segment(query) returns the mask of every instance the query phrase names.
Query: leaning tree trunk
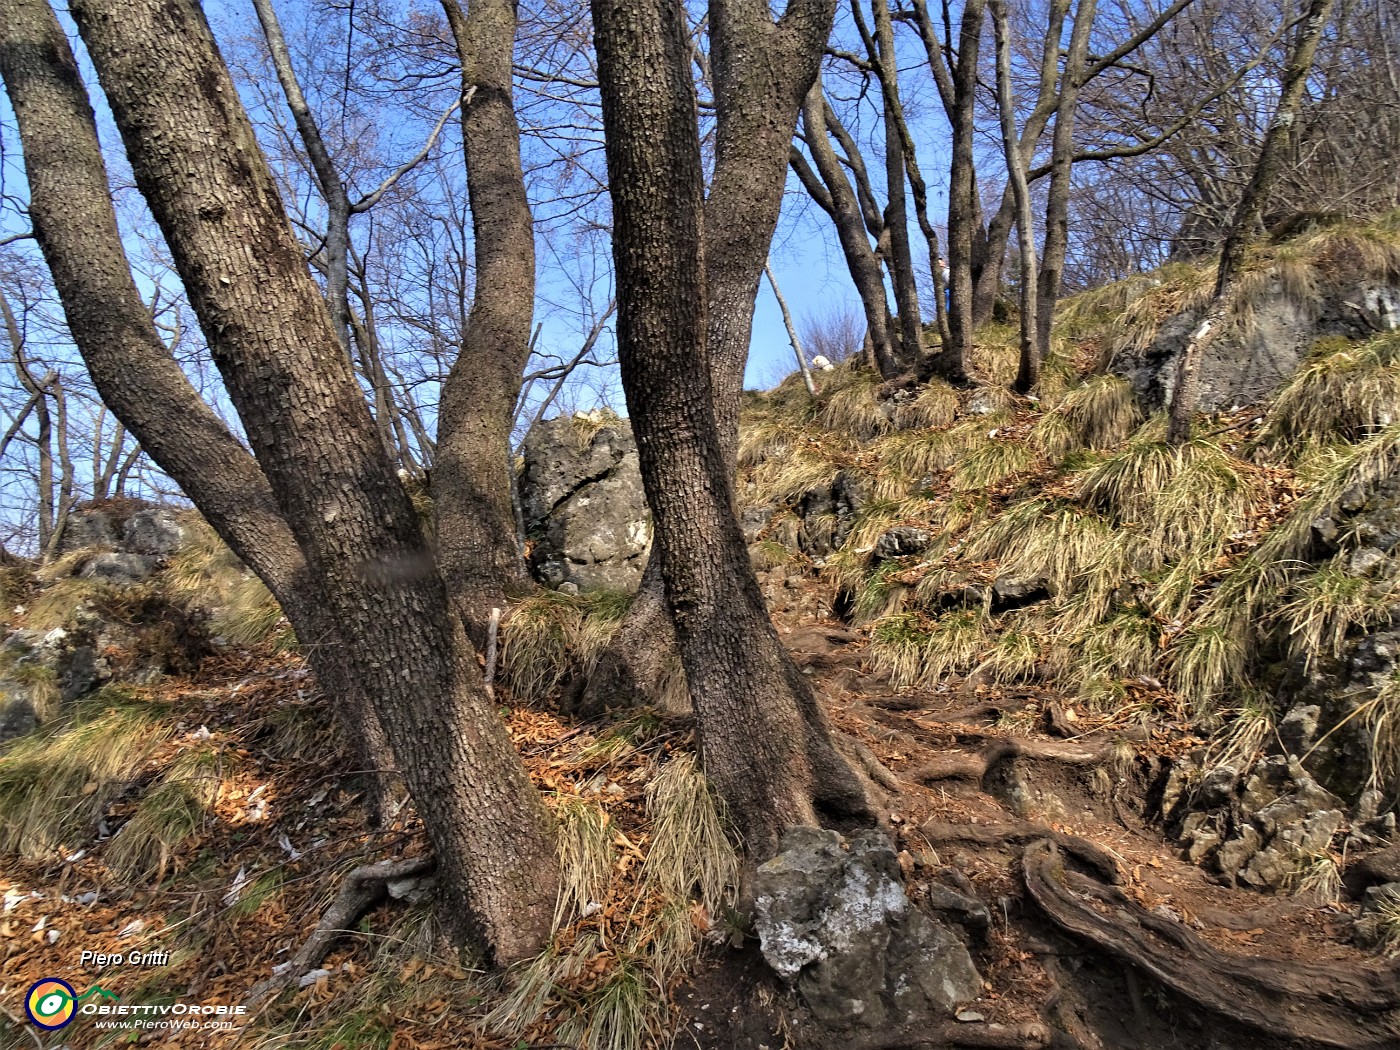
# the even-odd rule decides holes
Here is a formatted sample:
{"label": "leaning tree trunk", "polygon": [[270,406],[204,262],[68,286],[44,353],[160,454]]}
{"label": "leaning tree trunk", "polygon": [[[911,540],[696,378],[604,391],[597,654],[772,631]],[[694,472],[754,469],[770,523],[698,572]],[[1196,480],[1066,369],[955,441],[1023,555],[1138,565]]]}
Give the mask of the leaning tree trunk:
{"label": "leaning tree trunk", "polygon": [[1203,320],[1199,323],[1178,360],[1175,385],[1170,406],[1167,440],[1174,444],[1187,443],[1199,395],[1200,362],[1205,351],[1220,332],[1234,306],[1247,244],[1260,220],[1265,205],[1283,167],[1285,150],[1320,39],[1329,18],[1335,0],[1311,0],[1288,61],[1277,108],[1267,131],[1250,180],[1243,193],[1221,252],[1215,288]]}
{"label": "leaning tree trunk", "polygon": [[[336,625],[258,465],[199,396],[160,338],[132,277],[118,228],[93,114],[65,34],[45,0],[0,0],[3,23],[0,39],[0,68],[18,121],[30,188],[30,217],[59,294],[72,335],[101,397],[157,464],[179,484],[224,541],[266,584],[288,617],[352,747],[356,770],[391,770],[392,760],[378,723],[350,666]],[[386,779],[372,774],[368,782],[371,818],[384,815]]]}
{"label": "leaning tree trunk", "polygon": [[534,955],[548,936],[558,877],[548,817],[486,693],[473,655],[409,500],[383,448],[361,392],[283,212],[278,192],[203,14],[190,0],[77,0],[72,10],[112,108],[138,184],[165,236],[191,302],[263,470],[310,567],[322,582],[328,612],[339,621],[355,672],[371,698],[439,861],[446,916],[460,941],[475,940],[500,964]]}
{"label": "leaning tree trunk", "polygon": [[901,371],[892,347],[892,339],[888,329],[888,303],[878,260],[871,248],[856,198],[827,135],[822,85],[819,77],[813,85],[803,106],[803,124],[806,140],[819,174],[826,186],[833,208],[833,216],[838,236],[852,279],[862,303],[873,353],[881,375],[887,379],[893,378]]}
{"label": "leaning tree trunk", "polygon": [[[909,234],[905,184],[905,165],[901,162],[904,152],[901,131],[903,116],[898,79],[898,64],[891,19],[887,0],[872,0],[875,31],[871,56],[878,64],[884,115],[887,202],[883,224],[889,234],[889,253],[887,258],[898,314],[901,362],[906,368],[917,369],[923,364],[923,326]],[[930,264],[936,269],[936,256]]]}
{"label": "leaning tree trunk", "polygon": [[729,806],[753,859],[771,855],[784,828],[815,823],[821,808],[869,815],[863,783],[838,754],[815,700],[781,647],[751,569],[732,503],[732,484],[717,424],[706,350],[701,160],[684,8],[673,0],[595,0],[593,12],[614,223],[614,249],[619,291],[619,341],[622,375],[661,558],[661,569],[697,716],[706,771]]}
{"label": "leaning tree trunk", "polygon": [[439,563],[476,644],[483,644],[491,608],[505,608],[507,595],[529,587],[517,534],[512,495],[515,479],[510,446],[515,406],[529,349],[535,282],[534,236],[520,156],[520,133],[512,102],[512,62],[516,15],[512,0],[470,0],[465,16],[455,0],[442,0],[462,65],[462,127],[476,267],[475,290],[459,356],[443,388],[433,480]]}

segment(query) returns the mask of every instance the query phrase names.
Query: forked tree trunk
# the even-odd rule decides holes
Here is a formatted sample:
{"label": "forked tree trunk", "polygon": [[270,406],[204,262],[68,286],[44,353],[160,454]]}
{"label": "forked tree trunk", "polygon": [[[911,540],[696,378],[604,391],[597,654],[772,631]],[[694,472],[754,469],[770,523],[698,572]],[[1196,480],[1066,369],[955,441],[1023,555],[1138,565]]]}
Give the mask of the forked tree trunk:
{"label": "forked tree trunk", "polygon": [[189,0],[79,0],[72,9],[122,135],[137,183],[160,226],[217,364],[279,506],[322,589],[328,614],[340,623],[351,664],[373,703],[439,860],[447,921],[460,939],[477,941],[500,964],[534,955],[548,936],[558,876],[548,817],[484,689],[479,669],[407,496],[384,450],[358,385],[286,219],[277,190],[204,16]]}
{"label": "forked tree trunk", "polygon": [[[716,108],[715,164],[708,198],[704,204],[704,253],[708,262],[707,323],[708,366],[721,451],[731,476],[737,468],[739,410],[757,292],[780,212],[791,145],[802,101],[816,76],[835,13],[835,0],[792,0],[776,23],[767,4],[757,0],[736,0],[713,4],[710,12],[711,70]],[[599,661],[580,702],[587,711],[622,702],[650,702],[669,707],[674,700],[661,689],[675,660],[674,631],[666,611],[657,551],[654,546],[636,601]]]}
{"label": "forked tree trunk", "polygon": [[1205,314],[1179,357],[1169,414],[1167,440],[1175,445],[1188,442],[1199,395],[1200,364],[1204,352],[1219,334],[1233,308],[1248,241],[1259,222],[1266,203],[1284,163],[1284,152],[1321,36],[1330,17],[1334,0],[1311,0],[1307,12],[1300,21],[1282,83],[1278,105],[1264,139],[1250,181],[1244,191],[1222,248],[1215,288]]}
{"label": "forked tree trunk", "polygon": [[[133,279],[119,233],[91,107],[62,27],[44,0],[0,0],[5,25],[0,42],[0,67],[19,126],[30,187],[30,216],[64,308],[69,328],[101,397],[157,464],[177,482],[228,546],[268,587],[286,613],[351,746],[356,770],[390,770],[393,763],[378,723],[350,667],[335,623],[258,465],[199,396],[160,339]],[[368,780],[370,817],[381,818],[386,800],[386,779],[372,774]]]}
{"label": "forked tree trunk", "polygon": [[530,588],[519,543],[511,496],[515,482],[510,442],[516,400],[529,354],[535,283],[535,249],[532,217],[527,200],[520,155],[520,133],[512,101],[512,62],[516,17],[512,0],[469,0],[465,15],[455,0],[441,0],[462,64],[462,127],[476,267],[475,291],[460,354],[443,386],[433,484],[440,566],[477,646],[483,645],[491,608],[505,608],[507,596]]}
{"label": "forked tree trunk", "polygon": [[661,559],[661,569],[697,714],[705,770],[729,806],[752,858],[771,856],[783,828],[815,823],[822,809],[869,815],[863,783],[836,751],[823,715],[778,641],[751,568],[732,504],[732,483],[717,424],[706,350],[702,178],[694,89],[689,72],[688,25],[677,0],[595,0],[593,14],[614,221],[614,249],[619,291],[619,340],[622,375]]}

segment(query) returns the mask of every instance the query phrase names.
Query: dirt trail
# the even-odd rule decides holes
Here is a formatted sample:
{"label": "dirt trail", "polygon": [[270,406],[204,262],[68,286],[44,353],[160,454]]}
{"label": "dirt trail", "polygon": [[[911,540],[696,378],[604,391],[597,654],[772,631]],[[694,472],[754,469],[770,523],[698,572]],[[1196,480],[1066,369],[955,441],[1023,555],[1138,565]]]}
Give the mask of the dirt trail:
{"label": "dirt trail", "polygon": [[[716,962],[684,993],[694,1039],[704,1048],[985,1046],[1241,1050],[1288,1047],[1400,1047],[1400,969],[1346,944],[1352,920],[1344,906],[1319,904],[1308,895],[1270,896],[1221,885],[1164,839],[1155,812],[1170,759],[1198,743],[1168,712],[1130,719],[1098,717],[1047,691],[955,680],[936,690],[892,690],[867,673],[861,633],[820,617],[821,593],[814,588],[797,597],[790,579],[778,603],[781,632],[798,663],[812,677],[839,728],[863,742],[899,782],[886,801],[889,826],[901,848],[915,899],[931,885],[961,884],[987,905],[992,921],[984,933],[969,928],[969,942],[988,989],[973,1019],[942,1033],[860,1032],[833,1037],[810,1024],[790,995],[766,974],[757,954]],[[716,1000],[729,1006],[728,1023],[715,1023]]]}

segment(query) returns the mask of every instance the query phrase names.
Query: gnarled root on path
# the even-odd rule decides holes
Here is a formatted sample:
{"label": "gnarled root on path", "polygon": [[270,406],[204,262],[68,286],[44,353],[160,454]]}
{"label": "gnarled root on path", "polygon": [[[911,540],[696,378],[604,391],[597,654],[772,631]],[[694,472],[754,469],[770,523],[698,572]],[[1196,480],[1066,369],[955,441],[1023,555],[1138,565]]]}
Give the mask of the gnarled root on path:
{"label": "gnarled root on path", "polygon": [[359,917],[386,897],[391,883],[427,875],[436,867],[436,860],[432,857],[416,857],[408,859],[375,863],[353,869],[346,877],[337,895],[311,935],[285,969],[255,986],[248,995],[247,1004],[255,1005],[278,993],[318,966],[340,935],[350,931]]}
{"label": "gnarled root on path", "polygon": [[1145,910],[1120,891],[1066,867],[1060,850],[1052,841],[1034,841],[1024,852],[1023,877],[1032,900],[1063,930],[1152,978],[1205,1009],[1276,1039],[1296,1040],[1341,1050],[1384,1050],[1400,1046],[1400,963],[1365,967],[1338,962],[1316,964],[1284,959],[1234,957],[1210,947],[1181,923]]}

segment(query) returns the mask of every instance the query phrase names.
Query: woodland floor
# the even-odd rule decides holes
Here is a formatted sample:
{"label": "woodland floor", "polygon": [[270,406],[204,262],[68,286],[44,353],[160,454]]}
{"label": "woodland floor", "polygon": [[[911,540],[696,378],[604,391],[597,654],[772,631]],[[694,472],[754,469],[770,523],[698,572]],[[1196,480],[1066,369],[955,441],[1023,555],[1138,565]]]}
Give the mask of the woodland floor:
{"label": "woodland floor", "polygon": [[[992,912],[991,929],[971,946],[987,989],[960,1045],[980,1045],[978,1033],[1031,1032],[1019,1045],[1238,1050],[1330,1044],[1264,1038],[1064,932],[1026,895],[1022,849],[1050,829],[1064,841],[1089,840],[1117,865],[1121,892],[1149,913],[1175,921],[1229,957],[1264,957],[1379,970],[1379,963],[1346,945],[1347,912],[1304,896],[1268,897],[1219,885],[1166,841],[1150,817],[1166,761],[1200,743],[1147,686],[1128,711],[1156,710],[1153,719],[1089,715],[1037,690],[954,683],[939,691],[892,690],[867,672],[861,635],[827,617],[824,589],[811,576],[779,569],[764,582],[784,639],[843,731],[861,740],[901,782],[885,804],[917,897],[920,873],[955,867]],[[0,1044],[46,1048],[104,1046],[98,1034],[82,1022],[46,1037],[22,1022],[22,991],[41,977],[61,975],[83,988],[97,981],[129,1002],[239,1002],[310,934],[344,874],[360,863],[422,852],[423,836],[411,821],[367,833],[332,739],[314,728],[327,720],[295,655],[230,650],[207,660],[197,681],[168,680],[149,695],[170,703],[177,730],[161,747],[173,750],[192,737],[224,745],[223,785],[211,819],[170,857],[147,889],[116,886],[97,849],[44,865],[7,859],[0,866],[0,1008]],[[366,916],[357,935],[338,941],[316,980],[265,1008],[236,1033],[148,1033],[140,1042],[176,1046],[301,1046],[422,1050],[559,1047],[546,1027],[504,1040],[480,1033],[478,976],[414,951],[404,925],[405,905],[389,902]],[[765,966],[751,940],[739,948],[709,945],[690,978],[672,989],[681,1018],[677,1047],[730,1048],[934,1046],[893,1032],[835,1037],[817,1030]],[[641,801],[645,768],[657,755],[693,745],[687,725],[668,726],[639,747],[600,761],[581,757],[579,744],[605,731],[539,710],[513,709],[509,729],[539,785],[602,798],[617,830],[619,882],[641,861],[647,834]],[[82,968],[80,951],[170,950],[170,965],[148,970]],[[634,916],[610,904],[588,920],[604,942]],[[981,771],[965,756],[989,753],[1008,737],[1028,742],[1030,754],[1003,755]],[[601,981],[610,965],[604,951],[594,971]]]}

